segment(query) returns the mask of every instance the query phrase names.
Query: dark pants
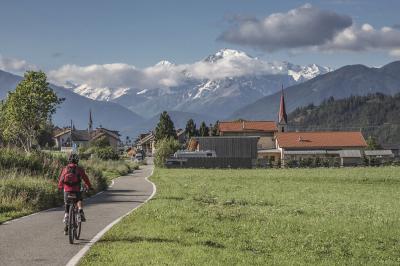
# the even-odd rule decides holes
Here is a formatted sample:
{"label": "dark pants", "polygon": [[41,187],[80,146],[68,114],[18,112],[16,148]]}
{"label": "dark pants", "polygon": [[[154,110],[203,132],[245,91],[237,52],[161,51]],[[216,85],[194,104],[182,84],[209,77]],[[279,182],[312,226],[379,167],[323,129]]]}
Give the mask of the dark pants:
{"label": "dark pants", "polygon": [[79,190],[79,192],[68,192],[64,191],[64,197],[65,209],[65,213],[68,213],[69,211],[69,205],[67,204],[68,200],[68,195],[70,194],[74,194],[76,195],[76,199],[77,201],[81,201],[82,199],[82,194]]}

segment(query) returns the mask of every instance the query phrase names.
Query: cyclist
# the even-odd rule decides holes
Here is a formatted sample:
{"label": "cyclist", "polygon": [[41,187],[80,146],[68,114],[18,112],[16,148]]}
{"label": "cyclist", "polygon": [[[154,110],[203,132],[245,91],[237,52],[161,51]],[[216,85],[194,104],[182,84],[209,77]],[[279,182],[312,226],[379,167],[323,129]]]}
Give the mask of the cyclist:
{"label": "cyclist", "polygon": [[65,212],[63,221],[65,225],[65,232],[67,229],[69,206],[67,203],[68,195],[74,193],[76,196],[78,209],[81,216],[81,221],[84,222],[86,221],[82,207],[82,195],[81,191],[82,179],[86,189],[92,189],[92,187],[88,177],[85,172],[84,169],[78,166],[79,158],[77,154],[73,153],[69,155],[68,164],[62,171],[59,177],[58,187],[61,192],[62,188],[64,190],[64,194]]}

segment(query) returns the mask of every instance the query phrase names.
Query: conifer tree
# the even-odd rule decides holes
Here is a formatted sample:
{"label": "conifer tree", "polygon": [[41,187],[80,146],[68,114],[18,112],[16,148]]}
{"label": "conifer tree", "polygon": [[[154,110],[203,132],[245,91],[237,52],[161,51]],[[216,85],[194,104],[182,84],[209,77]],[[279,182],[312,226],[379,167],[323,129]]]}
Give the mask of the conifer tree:
{"label": "conifer tree", "polygon": [[168,138],[176,138],[176,132],[173,121],[171,119],[169,115],[165,110],[160,116],[160,119],[155,130],[155,136],[157,141],[160,140]]}
{"label": "conifer tree", "polygon": [[209,136],[209,129],[204,121],[203,121],[200,126],[199,131],[200,136],[205,137],[205,136]]}

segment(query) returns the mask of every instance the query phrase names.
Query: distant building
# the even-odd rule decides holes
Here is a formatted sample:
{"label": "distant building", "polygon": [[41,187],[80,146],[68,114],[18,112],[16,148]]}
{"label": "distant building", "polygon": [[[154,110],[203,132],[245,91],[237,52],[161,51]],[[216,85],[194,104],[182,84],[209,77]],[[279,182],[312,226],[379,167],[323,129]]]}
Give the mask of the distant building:
{"label": "distant building", "polygon": [[271,149],[275,147],[274,136],[278,132],[277,125],[275,121],[254,121],[238,120],[236,121],[223,121],[218,124],[219,128],[220,136],[255,136],[259,137],[257,147],[259,150],[266,149]]}
{"label": "distant building", "polygon": [[79,130],[67,128],[57,134],[53,137],[55,141],[57,148],[63,151],[70,151],[75,144],[77,148],[82,147],[88,147],[91,141],[94,141],[104,136],[109,142],[111,146],[114,150],[117,150],[120,139],[120,135],[118,131],[111,130],[104,128],[97,128],[90,132],[87,130]]}
{"label": "distant building", "polygon": [[332,159],[339,158],[342,166],[351,165],[356,165],[361,163],[362,155],[361,151],[362,151],[368,146],[361,132],[353,132],[333,131],[331,132],[282,132],[277,134],[276,141],[276,149],[277,154],[281,159],[283,165],[292,160],[297,161],[303,160],[309,158]]}
{"label": "distant building", "polygon": [[155,136],[153,132],[148,132],[150,133],[138,135],[140,136],[136,143],[136,149],[144,151],[147,156],[150,156],[154,154],[155,150]]}
{"label": "distant building", "polygon": [[109,142],[111,146],[114,150],[118,150],[118,145],[120,141],[120,136],[119,131],[112,130],[101,127],[97,128],[93,131],[93,126],[92,113],[90,109],[89,114],[89,121],[87,130],[77,130],[74,126],[65,128],[59,128],[57,127],[53,133],[53,138],[55,141],[57,148],[63,151],[71,151],[73,146],[80,147],[88,147],[91,141],[94,141],[102,137],[106,138]]}

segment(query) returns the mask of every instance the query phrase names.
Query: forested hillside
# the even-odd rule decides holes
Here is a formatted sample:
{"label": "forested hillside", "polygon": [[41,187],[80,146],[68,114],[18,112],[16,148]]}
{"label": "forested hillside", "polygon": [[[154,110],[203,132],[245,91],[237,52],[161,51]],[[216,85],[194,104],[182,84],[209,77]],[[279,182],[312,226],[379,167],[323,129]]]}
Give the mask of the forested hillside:
{"label": "forested hillside", "polygon": [[332,97],[322,102],[319,106],[309,105],[305,107],[298,108],[289,115],[289,120],[290,130],[361,130],[366,138],[370,136],[374,137],[380,144],[400,143],[400,94],[390,96],[378,93],[365,96],[352,96],[346,99],[336,100]]}

